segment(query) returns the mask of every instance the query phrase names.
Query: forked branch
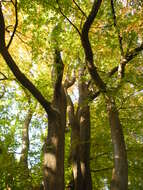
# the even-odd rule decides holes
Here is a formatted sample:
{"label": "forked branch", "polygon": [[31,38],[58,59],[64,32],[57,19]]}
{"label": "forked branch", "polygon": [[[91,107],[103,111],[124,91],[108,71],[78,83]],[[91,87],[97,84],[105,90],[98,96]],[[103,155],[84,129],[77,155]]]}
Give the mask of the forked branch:
{"label": "forked branch", "polygon": [[64,18],[73,26],[80,36],[81,36],[81,34],[77,26],[64,14],[61,8],[58,0],[56,0],[56,1],[58,5],[59,11]]}
{"label": "forked branch", "polygon": [[93,4],[93,5],[92,9],[87,18],[83,26],[82,30],[81,39],[82,45],[84,49],[86,61],[86,64],[90,74],[96,85],[99,89],[100,91],[105,92],[106,90],[106,86],[105,84],[98,73],[97,70],[96,66],[94,64],[93,57],[93,53],[89,39],[89,31],[91,27],[92,23],[93,23],[96,16],[101,5],[102,0],[95,0]]}
{"label": "forked branch", "polygon": [[30,91],[32,95],[33,95],[46,111],[48,115],[49,114],[52,113],[51,103],[46,100],[45,98],[32,82],[20,71],[19,67],[18,67],[8,51],[8,50],[5,44],[5,23],[2,11],[2,7],[0,5],[0,52],[8,66],[9,67],[16,78],[24,87]]}

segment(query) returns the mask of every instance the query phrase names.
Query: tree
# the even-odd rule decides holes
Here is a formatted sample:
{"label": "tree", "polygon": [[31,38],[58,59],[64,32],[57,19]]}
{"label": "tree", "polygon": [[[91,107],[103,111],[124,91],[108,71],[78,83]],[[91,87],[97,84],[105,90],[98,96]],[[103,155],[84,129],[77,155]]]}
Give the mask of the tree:
{"label": "tree", "polygon": [[[8,51],[8,47],[6,46],[5,39],[5,23],[2,11],[2,7],[0,7],[0,20],[1,26],[0,24],[1,35],[0,39],[1,43],[0,52],[9,67],[17,79],[24,87],[30,91],[33,96],[34,96],[43,107],[46,111],[48,115],[48,137],[45,144],[44,149],[43,147],[44,153],[44,188],[47,189],[54,189],[58,188],[60,189],[64,189],[64,136],[65,120],[60,116],[64,116],[66,111],[65,108],[65,102],[66,98],[64,98],[61,84],[62,80],[63,72],[63,64],[60,59],[60,54],[58,50],[55,50],[55,62],[57,65],[57,72],[56,70],[57,78],[54,90],[54,99],[52,104],[46,100],[40,92],[24,74],[20,71],[15,62]],[[61,103],[64,103],[63,107],[61,109]],[[62,176],[59,179],[58,176]]]}
{"label": "tree", "polygon": [[[119,115],[118,111],[116,107],[115,99],[111,94],[105,83],[99,74],[96,66],[94,66],[93,52],[89,39],[88,34],[92,24],[94,22],[102,1],[98,0],[100,1],[94,1],[92,8],[92,9],[83,25],[81,33],[80,32],[78,28],[72,23],[70,21],[67,17],[67,19],[72,25],[76,30],[80,36],[82,45],[85,53],[85,58],[87,67],[90,74],[93,80],[98,88],[100,92],[104,94],[105,100],[107,105],[107,109],[109,117],[109,121],[111,129],[111,136],[113,144],[114,156],[114,166],[111,185],[111,189],[127,189],[128,183],[128,169],[127,156],[122,127],[119,117]],[[131,52],[127,52],[125,56],[124,57],[124,52],[122,42],[122,37],[120,36],[120,32],[117,26],[116,15],[114,7],[114,3],[115,2],[111,1],[111,8],[113,16],[114,27],[116,28],[118,37],[120,50],[121,54],[121,57],[119,65],[116,69],[110,72],[110,73],[114,72],[118,70],[118,76],[119,80],[123,78],[125,66],[133,57],[137,54],[135,52],[139,50],[140,52],[142,49],[142,43],[141,46],[136,48]],[[60,12],[62,13],[62,15],[66,17],[62,12],[60,8]],[[130,55],[130,58],[127,56]]]}
{"label": "tree", "polygon": [[[69,121],[71,128],[71,153],[70,157],[72,165],[73,177],[73,183],[69,183],[71,184],[75,187],[73,188],[78,190],[83,189],[92,189],[92,182],[90,168],[90,108],[88,104],[88,100],[90,97],[89,89],[89,85],[82,76],[84,75],[85,70],[86,69],[81,67],[79,73],[78,84],[79,98],[77,107],[76,111],[75,108],[74,104],[71,99],[71,97],[67,94],[68,109],[68,113]],[[75,80],[75,77],[66,86],[66,87],[74,84]]]}
{"label": "tree", "polygon": [[[0,81],[1,105],[1,127],[0,132],[2,136],[0,140],[2,156],[0,162],[4,162],[6,154],[9,159],[8,163],[1,167],[2,178],[0,181],[2,187],[13,188],[20,189],[22,181],[25,185],[27,180],[22,177],[22,171],[29,167],[29,173],[31,181],[30,188],[37,189],[42,182],[41,171],[43,167],[44,185],[44,189],[64,189],[64,173],[66,185],[71,179],[71,169],[73,172],[73,189],[102,189],[106,188],[117,189],[136,189],[140,188],[142,184],[141,177],[141,169],[142,165],[141,156],[135,154],[135,150],[140,151],[142,144],[141,128],[142,124],[141,106],[142,102],[142,51],[143,47],[142,40],[142,1],[135,3],[131,0],[114,2],[113,0],[104,2],[100,0],[90,2],[82,1],[64,1],[53,0],[49,2],[43,0],[42,2],[37,0],[33,2],[29,1],[20,1],[17,5],[17,1],[1,2],[0,15],[0,53],[13,73],[20,86],[23,85],[36,99],[44,108],[45,112],[38,106],[31,122],[31,128],[36,130],[39,133],[37,126],[45,127],[47,132],[42,131],[38,138],[39,146],[35,145],[35,150],[29,152],[29,161],[27,166],[27,159],[28,143],[22,151],[26,161],[26,165],[22,169],[18,160],[16,151],[21,144],[15,146],[18,140],[17,134],[21,131],[20,127],[26,115],[19,111],[22,114],[16,118],[17,123],[14,128],[16,133],[12,133],[11,127],[15,121],[15,114],[10,111],[14,106],[14,110],[22,110],[20,97],[24,95],[16,91],[20,88],[19,87],[11,88],[16,83],[9,83],[9,78],[13,78],[1,59]],[[67,164],[69,149],[69,144],[70,130],[72,135],[71,144],[71,165]],[[66,72],[71,75],[73,69],[82,71],[76,73],[74,80],[68,80]],[[73,102],[67,89],[73,84],[75,86],[69,90],[77,94]],[[68,105],[68,118],[70,123],[71,129],[67,129],[66,113],[67,103]],[[24,97],[23,100],[27,106],[26,111],[31,109]],[[44,140],[43,152],[40,156],[40,147]],[[48,119],[48,124],[46,124],[45,114]],[[135,170],[139,173],[135,176],[134,174]],[[52,69],[52,77],[49,76]],[[78,62],[77,58],[83,61]],[[90,155],[90,145],[91,147],[91,158]],[[34,130],[29,132],[34,134]],[[32,138],[30,138],[31,144],[32,146]],[[25,56],[29,58],[26,61]],[[2,141],[6,138],[6,142]],[[112,177],[111,170],[113,168]],[[66,135],[66,142],[64,139]]]}

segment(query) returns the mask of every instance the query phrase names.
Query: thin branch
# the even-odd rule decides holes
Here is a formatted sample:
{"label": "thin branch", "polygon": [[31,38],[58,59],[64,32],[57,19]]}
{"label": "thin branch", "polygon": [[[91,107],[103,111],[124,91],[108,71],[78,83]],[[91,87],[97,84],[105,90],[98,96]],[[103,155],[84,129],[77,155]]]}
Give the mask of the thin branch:
{"label": "thin branch", "polygon": [[122,37],[121,37],[119,29],[117,25],[116,15],[114,5],[114,0],[111,0],[111,6],[113,17],[114,22],[114,26],[118,34],[118,37],[120,48],[122,58],[120,63],[119,66],[114,67],[109,73],[109,77],[110,77],[115,73],[118,71],[119,71],[119,76],[122,77],[124,76],[125,67],[128,62],[132,60],[135,56],[137,56],[139,52],[143,50],[143,42],[140,46],[129,52],[129,47],[131,43],[131,40],[130,42],[125,56],[124,54],[122,41]]}
{"label": "thin branch", "polygon": [[19,39],[21,42],[30,47],[29,43],[25,41],[21,38],[19,34],[15,33],[15,34]]}
{"label": "thin branch", "polygon": [[73,0],[74,3],[79,10],[83,15],[84,16],[87,18],[87,15],[85,13],[76,2],[77,1]]}
{"label": "thin branch", "polygon": [[[14,6],[15,8],[15,18],[16,20],[15,21],[14,29],[9,42],[7,46],[7,49],[9,48],[10,45],[11,45],[13,39],[16,32],[16,30],[18,25],[18,12],[17,12],[17,0],[15,0],[15,4],[13,3]],[[13,1],[12,2],[13,2]]]}
{"label": "thin branch", "polygon": [[[125,57],[123,61],[122,62],[123,67],[125,67],[127,63],[128,63],[136,57],[143,49],[143,42],[140,46],[135,48],[125,55]],[[110,77],[115,74],[118,70],[118,66],[117,66],[113,68],[108,74],[109,78]]]}
{"label": "thin branch", "polygon": [[89,101],[92,101],[100,95],[100,91],[94,92],[91,91],[89,94]]}
{"label": "thin branch", "polygon": [[4,77],[0,79],[1,80],[7,80],[8,78],[4,73],[0,72],[0,76],[1,75]]}
{"label": "thin branch", "polygon": [[114,26],[116,30],[118,35],[118,39],[120,48],[121,56],[124,57],[124,53],[123,49],[122,38],[118,27],[117,24],[116,14],[114,6],[114,0],[111,0],[111,6],[113,18],[114,24]]}
{"label": "thin branch", "polygon": [[124,77],[125,68],[122,63],[122,62],[124,58],[124,53],[122,41],[122,37],[120,33],[120,31],[117,24],[116,14],[114,6],[114,0],[111,0],[111,6],[113,18],[114,24],[114,26],[116,30],[118,37],[119,44],[121,55],[120,64],[119,62],[118,71],[118,76],[120,79]]}
{"label": "thin branch", "polygon": [[59,4],[59,1],[57,0],[56,1],[58,5],[59,10],[63,17],[73,26],[80,36],[81,36],[81,34],[77,26],[64,14]]}
{"label": "thin branch", "polygon": [[4,85],[3,87],[3,90],[0,96],[0,100],[4,95],[6,90]]}
{"label": "thin branch", "polygon": [[92,170],[90,171],[95,173],[98,172],[103,172],[108,170],[112,170],[114,168],[112,167],[106,167],[108,168],[104,168]]}
{"label": "thin branch", "polygon": [[2,51],[5,46],[5,26],[4,17],[2,11],[2,5],[0,1],[0,51]]}
{"label": "thin branch", "polygon": [[142,51],[143,49],[143,41],[142,44],[138,47],[135,48],[128,53],[127,53],[125,57],[128,62],[134,58],[134,57],[138,55],[138,53]]}

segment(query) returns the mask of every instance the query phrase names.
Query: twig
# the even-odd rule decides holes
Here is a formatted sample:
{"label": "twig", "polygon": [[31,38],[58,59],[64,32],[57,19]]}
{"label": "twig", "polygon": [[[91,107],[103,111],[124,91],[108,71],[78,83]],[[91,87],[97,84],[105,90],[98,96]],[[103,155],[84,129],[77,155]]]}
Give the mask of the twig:
{"label": "twig", "polygon": [[1,80],[7,80],[8,79],[6,75],[4,73],[0,72],[0,75],[4,76],[2,77],[4,78],[0,79]]}
{"label": "twig", "polygon": [[81,34],[79,30],[75,24],[64,14],[59,4],[58,0],[56,0],[57,4],[58,4],[59,10],[63,17],[66,18],[67,21],[73,26],[80,36],[81,36]]}
{"label": "twig", "polygon": [[95,173],[96,172],[101,172],[109,170],[112,170],[114,168],[112,167],[106,167],[108,168],[104,168],[92,170],[90,171]]}
{"label": "twig", "polygon": [[77,1],[73,0],[74,3],[79,10],[83,15],[84,16],[87,18],[87,15],[85,13],[76,2]]}
{"label": "twig", "polygon": [[7,46],[7,50],[11,44],[13,39],[16,32],[16,31],[18,24],[18,18],[17,5],[17,0],[15,0],[15,5],[13,1],[11,1],[15,8],[15,20],[16,18],[15,22],[14,29],[9,42]]}

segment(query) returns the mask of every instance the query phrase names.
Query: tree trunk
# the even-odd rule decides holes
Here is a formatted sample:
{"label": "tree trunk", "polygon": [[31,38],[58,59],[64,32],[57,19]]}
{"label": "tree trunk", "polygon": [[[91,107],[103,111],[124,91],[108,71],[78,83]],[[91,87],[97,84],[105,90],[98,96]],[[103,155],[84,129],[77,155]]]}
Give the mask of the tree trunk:
{"label": "tree trunk", "polygon": [[77,122],[75,122],[73,127],[72,125],[71,140],[71,152],[72,168],[74,180],[74,190],[83,190],[82,187],[82,177],[80,163],[80,130],[79,126]]}
{"label": "tree trunk", "polygon": [[48,134],[45,145],[44,146],[44,190],[49,190],[53,189],[54,190],[58,189],[60,190],[64,190],[64,130],[62,123],[61,118],[59,113],[55,111],[53,114],[48,116]]}
{"label": "tree trunk", "polygon": [[107,106],[109,117],[109,121],[111,129],[111,135],[113,146],[114,164],[114,168],[112,173],[111,190],[127,190],[128,188],[128,168],[127,155],[126,150],[125,143],[124,139],[122,126],[120,122],[119,115],[114,99],[110,97],[109,96],[107,102]]}
{"label": "tree trunk", "polygon": [[92,190],[92,182],[90,168],[90,109],[88,105],[88,97],[89,93],[88,86],[81,78],[81,81],[79,81],[79,107],[80,107],[78,115],[79,115],[80,134],[80,144],[81,142],[80,149],[80,161],[82,177],[82,182],[81,182],[83,190]]}
{"label": "tree trunk", "polygon": [[82,181],[81,183],[83,188],[81,189],[86,190],[92,190],[92,182],[90,168],[90,115],[89,106],[88,106],[81,108],[80,113],[80,144],[81,142],[80,149],[80,163],[81,167]]}
{"label": "tree trunk", "polygon": [[68,102],[68,114],[71,127],[71,154],[72,166],[74,182],[74,189],[77,190],[91,190],[92,188],[92,183],[90,169],[90,112],[88,104],[88,97],[89,95],[88,86],[82,79],[83,74],[84,72],[84,68],[82,68],[80,73],[79,74],[80,76],[78,88],[79,92],[79,97],[78,108],[76,114],[74,112],[74,106],[69,96],[67,96]]}
{"label": "tree trunk", "polygon": [[71,128],[71,147],[70,158],[72,166],[73,178],[72,184],[75,184],[71,187],[75,190],[82,190],[82,186],[81,181],[82,183],[82,178],[80,164],[80,128],[78,120],[77,114],[74,113],[74,106],[72,101],[69,95],[67,95],[68,109],[68,115]]}
{"label": "tree trunk", "polygon": [[32,113],[31,109],[29,109],[27,115],[26,115],[22,130],[22,148],[21,152],[20,163],[24,165],[27,170],[28,170],[28,159],[29,143],[29,125],[32,118]]}
{"label": "tree trunk", "polygon": [[20,161],[20,165],[22,169],[21,178],[21,183],[22,183],[21,185],[23,189],[27,189],[28,187],[28,189],[32,188],[32,186],[30,182],[29,176],[28,159],[29,143],[29,128],[30,122],[32,118],[32,114],[33,114],[31,109],[29,109],[27,114],[25,118],[22,130],[22,147]]}
{"label": "tree trunk", "polygon": [[63,70],[64,69],[62,61],[60,56],[60,52],[56,50],[55,53],[55,64],[58,64],[56,73],[57,77],[55,84],[54,93],[54,98],[52,104],[53,111],[49,114],[48,115],[48,135],[43,149],[44,153],[44,164],[43,168],[44,174],[44,190],[64,190],[64,151],[65,137],[66,117],[66,107],[67,109],[66,101],[66,97],[65,92],[63,88],[62,82]]}

